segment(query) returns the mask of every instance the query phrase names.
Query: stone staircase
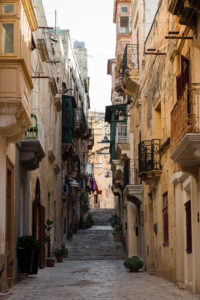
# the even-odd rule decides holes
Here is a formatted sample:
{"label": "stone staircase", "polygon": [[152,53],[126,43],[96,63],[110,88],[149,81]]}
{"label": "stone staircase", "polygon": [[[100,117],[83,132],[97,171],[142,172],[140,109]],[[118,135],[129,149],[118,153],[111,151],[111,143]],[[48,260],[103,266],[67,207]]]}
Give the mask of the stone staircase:
{"label": "stone staircase", "polygon": [[100,209],[96,208],[98,209],[91,209],[90,212],[93,216],[95,226],[96,225],[110,225],[109,220],[110,216],[115,213],[115,210],[113,209]]}
{"label": "stone staircase", "polygon": [[83,229],[78,231],[66,245],[69,251],[68,259],[75,260],[118,260],[127,256],[124,250],[121,242],[115,242],[113,238],[112,231],[112,227],[108,225],[110,216],[114,213],[114,210],[102,209],[95,209],[91,211],[95,222],[95,225],[89,229]]}

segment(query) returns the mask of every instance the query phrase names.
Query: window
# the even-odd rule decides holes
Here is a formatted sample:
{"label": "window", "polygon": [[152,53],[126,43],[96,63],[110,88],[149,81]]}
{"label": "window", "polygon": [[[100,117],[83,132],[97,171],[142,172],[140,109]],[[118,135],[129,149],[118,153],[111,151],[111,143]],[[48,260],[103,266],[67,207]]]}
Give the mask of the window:
{"label": "window", "polygon": [[183,95],[185,91],[186,87],[186,85],[189,81],[189,60],[183,56],[181,56],[181,73],[176,77],[177,95],[177,99],[180,99]]}
{"label": "window", "polygon": [[124,6],[126,7],[122,7],[121,9],[122,13],[128,13],[128,7]]}
{"label": "window", "polygon": [[191,202],[189,199],[189,201],[185,203],[186,219],[186,252],[189,253],[187,254],[192,253],[192,230],[191,213]]}
{"label": "window", "polygon": [[2,10],[3,13],[6,14],[13,14],[14,12],[14,5],[13,4],[9,4],[7,5],[3,5]]}
{"label": "window", "polygon": [[2,53],[9,54],[14,52],[14,24],[12,23],[4,23],[6,24],[2,24]]}
{"label": "window", "polygon": [[163,245],[164,247],[169,246],[169,234],[168,217],[168,193],[164,193],[166,194],[163,194],[163,229],[164,237],[164,241]]}
{"label": "window", "polygon": [[120,17],[120,34],[128,34],[129,32],[129,17]]}

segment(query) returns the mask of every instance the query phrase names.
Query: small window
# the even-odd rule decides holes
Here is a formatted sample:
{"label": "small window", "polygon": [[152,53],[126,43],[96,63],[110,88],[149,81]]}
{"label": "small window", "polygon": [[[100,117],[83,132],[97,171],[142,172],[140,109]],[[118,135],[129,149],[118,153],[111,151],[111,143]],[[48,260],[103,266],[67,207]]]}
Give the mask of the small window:
{"label": "small window", "polygon": [[2,24],[2,53],[9,54],[14,52],[14,24],[12,23],[4,23],[6,24]]}
{"label": "small window", "polygon": [[9,14],[13,14],[14,12],[14,5],[13,4],[9,4],[7,5],[3,5],[2,11],[4,12],[2,13]]}
{"label": "small window", "polygon": [[120,34],[128,34],[129,32],[129,17],[120,17]]}
{"label": "small window", "polygon": [[122,13],[128,13],[128,7],[122,7],[121,9]]}

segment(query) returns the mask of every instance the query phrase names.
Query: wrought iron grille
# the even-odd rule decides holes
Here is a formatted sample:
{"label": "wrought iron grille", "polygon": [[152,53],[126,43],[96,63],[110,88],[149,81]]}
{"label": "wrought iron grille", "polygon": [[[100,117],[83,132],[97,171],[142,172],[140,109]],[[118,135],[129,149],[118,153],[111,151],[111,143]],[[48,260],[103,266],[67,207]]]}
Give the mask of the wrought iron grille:
{"label": "wrought iron grille", "polygon": [[123,56],[122,65],[122,77],[124,77],[126,69],[138,69],[138,48],[137,44],[126,44]]}
{"label": "wrought iron grille", "polygon": [[139,168],[139,172],[147,172],[155,170],[161,170],[161,161],[160,152],[159,154],[161,140],[159,139],[155,139],[151,140],[147,140],[140,143],[139,144]]}

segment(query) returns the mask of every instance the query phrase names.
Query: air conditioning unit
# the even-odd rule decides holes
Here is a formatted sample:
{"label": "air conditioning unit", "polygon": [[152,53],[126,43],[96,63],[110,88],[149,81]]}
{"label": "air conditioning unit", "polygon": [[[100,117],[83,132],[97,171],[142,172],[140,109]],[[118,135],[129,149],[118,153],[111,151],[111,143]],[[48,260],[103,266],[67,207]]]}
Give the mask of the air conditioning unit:
{"label": "air conditioning unit", "polygon": [[72,178],[68,178],[69,185],[73,187],[80,187],[80,185],[76,180]]}

